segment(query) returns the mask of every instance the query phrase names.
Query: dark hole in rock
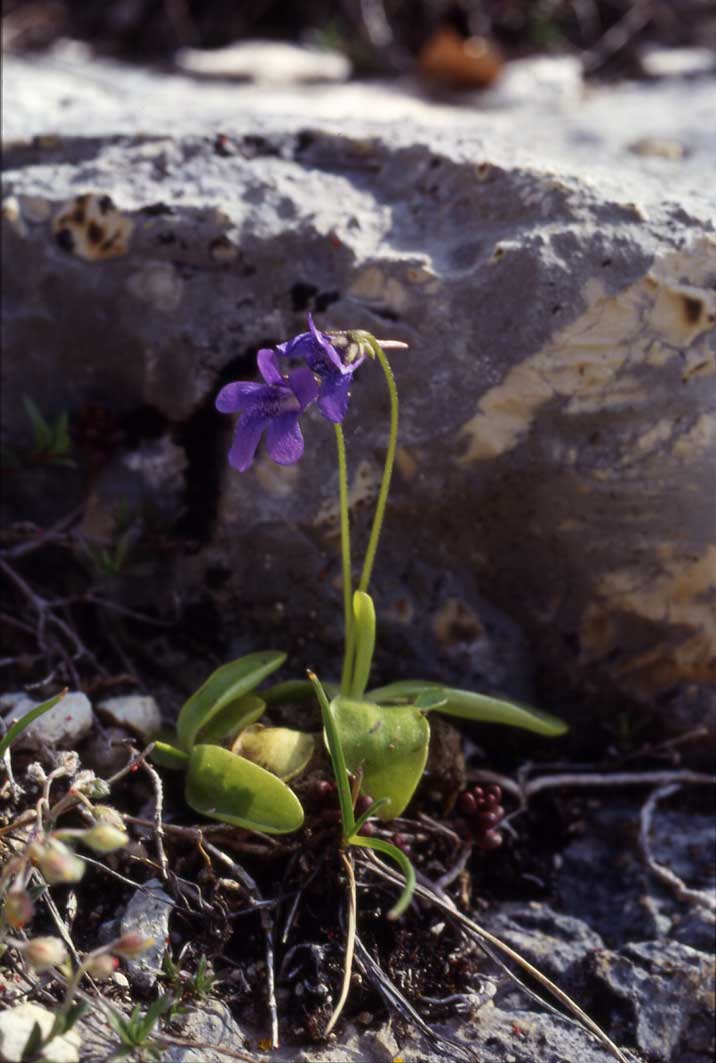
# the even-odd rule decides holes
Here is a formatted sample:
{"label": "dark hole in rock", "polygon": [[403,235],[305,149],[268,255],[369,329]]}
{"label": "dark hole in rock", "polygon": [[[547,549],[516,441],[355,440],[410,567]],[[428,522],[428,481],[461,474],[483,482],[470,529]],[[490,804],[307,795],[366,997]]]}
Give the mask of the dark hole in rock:
{"label": "dark hole in rock", "polygon": [[334,290],[334,291],[321,292],[316,296],[314,304],[316,312],[323,312],[331,305],[340,299],[340,293]]}
{"label": "dark hole in rock", "polygon": [[292,309],[296,312],[304,311],[310,307],[312,299],[318,294],[319,290],[316,286],[305,282],[296,282],[292,287],[290,293],[292,304]]}
{"label": "dark hole in rock", "polygon": [[701,300],[690,296],[683,296],[684,311],[686,319],[690,324],[694,324],[699,321],[703,307]]}
{"label": "dark hole in rock", "polygon": [[74,239],[70,229],[64,228],[58,231],[55,238],[58,246],[64,251],[71,253],[74,251]]}
{"label": "dark hole in rock", "polygon": [[299,153],[309,148],[315,142],[315,135],[307,130],[301,130],[296,137],[296,152]]}
{"label": "dark hole in rock", "polygon": [[174,215],[176,210],[172,207],[160,201],[150,204],[149,204],[141,209],[141,213],[151,217],[155,216]]}
{"label": "dark hole in rock", "polygon": [[225,384],[238,379],[257,379],[255,355],[260,348],[274,347],[278,341],[271,336],[230,361],[221,372],[205,401],[177,432],[176,442],[183,447],[187,458],[185,510],[178,531],[192,539],[203,541],[209,537],[214,524],[220,491],[220,483],[226,467],[226,457],[230,444],[232,419],[215,410],[215,397]]}
{"label": "dark hole in rock", "polygon": [[166,430],[168,422],[164,416],[157,408],[150,405],[146,404],[138,407],[125,417],[121,426],[126,443],[129,449],[134,449],[144,440],[158,439]]}
{"label": "dark hole in rock", "polygon": [[400,316],[393,310],[387,307],[382,307],[372,306],[371,311],[374,315],[386,321],[393,322],[400,322]]}

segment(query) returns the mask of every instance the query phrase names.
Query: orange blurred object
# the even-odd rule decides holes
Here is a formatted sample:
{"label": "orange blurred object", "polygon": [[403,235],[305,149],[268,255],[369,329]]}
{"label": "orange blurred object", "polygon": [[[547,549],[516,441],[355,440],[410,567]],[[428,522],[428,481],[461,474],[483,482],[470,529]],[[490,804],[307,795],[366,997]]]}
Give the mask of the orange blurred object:
{"label": "orange blurred object", "polygon": [[469,89],[486,87],[494,81],[500,72],[504,63],[503,57],[495,43],[486,37],[476,36],[465,38],[449,27],[440,27],[429,39],[418,54],[418,66],[422,75],[432,81],[457,89]]}

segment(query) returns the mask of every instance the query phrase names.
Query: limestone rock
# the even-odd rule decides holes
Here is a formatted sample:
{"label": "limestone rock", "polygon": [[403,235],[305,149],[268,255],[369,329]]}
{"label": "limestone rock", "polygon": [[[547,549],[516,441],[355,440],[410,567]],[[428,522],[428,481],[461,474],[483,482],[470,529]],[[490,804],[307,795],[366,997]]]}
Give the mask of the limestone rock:
{"label": "limestone rock", "polygon": [[[0,1012],[0,1059],[5,1063],[18,1063],[23,1057],[23,1052],[34,1026],[38,1025],[44,1037],[49,1034],[56,1018],[52,1013],[37,1004],[27,1002]],[[76,1029],[72,1029],[62,1037],[55,1037],[43,1048],[42,1057],[57,1063],[78,1063],[80,1056],[81,1039]]]}
{"label": "limestone rock", "polygon": [[[67,694],[59,703],[28,726],[16,740],[17,747],[39,751],[48,747],[72,749],[91,731],[93,719],[92,706],[85,693],[75,691]],[[8,694],[0,698],[0,712],[7,706],[3,719],[6,727],[20,719],[41,703],[21,694]]]}
{"label": "limestone rock", "polygon": [[232,1015],[227,1005],[219,1001],[211,1001],[191,1011],[182,1026],[182,1037],[197,1041],[197,1047],[183,1046],[170,1046],[165,1050],[163,1058],[169,1063],[223,1063],[227,1056],[219,1051],[214,1051],[211,1046],[219,1045],[240,1053],[245,1044],[244,1034]]}
{"label": "limestone rock", "polygon": [[147,990],[152,988],[160,971],[169,931],[169,919],[174,903],[173,899],[166,893],[158,879],[150,879],[134,892],[121,919],[120,934],[134,932],[138,933],[144,938],[152,938],[155,943],[137,958],[126,961],[127,974],[131,983],[140,989]]}
{"label": "limestone rock", "polygon": [[248,40],[217,49],[182,49],[174,56],[178,69],[184,73],[203,78],[249,80],[262,83],[292,83],[345,81],[350,74],[350,63],[345,55],[323,49],[311,48],[278,41]]}
{"label": "limestone rock", "polygon": [[128,695],[110,698],[98,703],[97,710],[118,727],[125,728],[147,741],[158,734],[161,728],[161,714],[156,700],[152,696]]}
{"label": "limestone rock", "polygon": [[576,969],[591,953],[604,947],[603,939],[583,921],[552,910],[549,906],[536,902],[526,905],[512,903],[500,905],[496,913],[486,920],[487,925],[499,938],[511,946],[545,974],[562,985],[573,984]]}
{"label": "limestone rock", "polygon": [[[376,670],[390,679],[417,674],[529,698],[555,711],[613,714],[682,689],[707,690],[716,680],[714,469],[716,462],[716,252],[712,92],[706,80],[597,88],[586,98],[560,89],[558,102],[520,97],[461,108],[433,105],[380,84],[282,90],[202,83],[106,64],[5,59],[5,241],[14,268],[5,279],[4,421],[10,442],[23,429],[17,398],[26,391],[50,414],[103,396],[121,416],[149,407],[188,448],[187,518],[207,544],[206,568],[222,559],[229,596],[243,603],[231,621],[239,653],[265,632],[291,650],[299,667],[335,662],[340,638],[335,473],[329,428],[313,409],[305,418],[306,454],[300,465],[279,469],[262,454],[243,477],[223,466],[231,427],[211,406],[219,384],[254,374],[254,351],[302,330],[310,308],[322,328],[361,327],[411,345],[393,358],[402,398],[400,455],[374,585],[382,639]],[[381,377],[369,364],[356,377],[347,429],[356,542],[364,536],[386,445],[386,401]],[[681,145],[680,158],[634,154],[628,146],[644,138]],[[476,623],[452,644],[440,633],[455,630],[453,598]],[[199,562],[179,574],[186,593],[205,588]],[[535,665],[542,686],[529,689]]]}
{"label": "limestone rock", "polygon": [[678,943],[645,942],[628,946],[617,954],[607,951],[594,955],[593,964],[595,975],[607,985],[612,997],[610,1028],[631,1038],[634,1028],[637,1047],[646,1057],[659,1063],[679,1063],[686,1058],[693,1063],[710,1063],[716,1046],[713,1024],[713,962],[711,957]]}

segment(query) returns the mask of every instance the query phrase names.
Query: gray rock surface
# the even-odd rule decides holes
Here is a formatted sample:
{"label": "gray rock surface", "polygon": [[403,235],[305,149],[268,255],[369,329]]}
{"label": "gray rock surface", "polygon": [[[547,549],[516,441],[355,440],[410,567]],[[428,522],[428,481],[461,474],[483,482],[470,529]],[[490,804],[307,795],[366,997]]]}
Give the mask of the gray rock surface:
{"label": "gray rock surface", "polygon": [[[54,1015],[46,1009],[35,1003],[25,1002],[0,1013],[0,1060],[4,1063],[20,1063],[23,1057],[23,1052],[34,1027],[38,1025],[44,1038],[48,1036],[53,1027]],[[65,1036],[53,1038],[43,1050],[43,1057],[53,1063],[78,1063],[80,1056],[81,1039],[76,1029],[72,1029]]]}
{"label": "gray rock surface", "polygon": [[[28,726],[20,735],[14,744],[20,749],[24,748],[39,751],[52,747],[62,749],[73,749],[91,730],[93,721],[92,704],[84,693],[72,690],[59,703]],[[7,728],[41,704],[21,693],[11,693],[0,696],[0,713]]]}
{"label": "gray rock surface", "polygon": [[147,741],[157,735],[161,728],[161,714],[156,700],[152,696],[129,695],[110,698],[98,703],[97,708],[98,712],[117,726],[125,728]]}
{"label": "gray rock surface", "polygon": [[173,899],[166,893],[158,879],[150,879],[133,894],[121,918],[120,929],[121,934],[133,932],[139,933],[143,938],[153,939],[154,944],[137,958],[126,961],[126,972],[131,984],[142,990],[150,990],[155,983],[161,967],[169,932],[169,920],[174,903]]}
{"label": "gray rock surface", "polygon": [[174,1045],[165,1050],[163,1056],[167,1063],[224,1063],[227,1057],[225,1053],[214,1050],[214,1046],[221,1046],[239,1053],[245,1047],[245,1036],[225,1003],[214,1001],[190,1012],[182,1026],[181,1036],[197,1043],[195,1047]]}
{"label": "gray rock surface", "polygon": [[[375,587],[386,656],[412,675],[419,659],[431,674],[529,696],[529,668],[538,663],[545,680],[540,701],[575,703],[572,691],[615,708],[675,689],[694,688],[693,718],[701,721],[716,658],[716,625],[710,602],[716,568],[713,497],[716,276],[713,85],[710,79],[581,91],[573,78],[556,79],[530,100],[503,87],[460,108],[426,103],[409,87],[351,85],[286,91],[220,86],[64,58],[6,61],[4,234],[12,269],[6,278],[4,395],[8,436],[23,432],[17,399],[24,391],[53,413],[101,397],[122,414],[150,407],[187,441],[189,516],[210,544],[204,570],[224,566],[227,590],[252,606],[237,617],[236,648],[255,643],[257,627],[291,649],[301,667],[335,656],[338,633],[335,478],[329,428],[312,410],[306,419],[306,459],[282,470],[261,457],[244,477],[222,468],[230,427],[210,409],[219,382],[253,374],[253,351],[302,329],[310,307],[323,327],[361,327],[410,342],[411,350],[394,358],[403,404],[398,470]],[[352,502],[358,539],[363,536],[385,446],[385,396],[379,374],[366,367],[356,383],[348,426]],[[672,156],[628,150],[643,139],[679,142]],[[203,587],[201,564],[181,577]],[[473,623],[443,623],[456,609]]]}
{"label": "gray rock surface", "polygon": [[[634,841],[638,828],[639,807],[625,801],[613,801],[610,808],[600,810],[584,824],[583,836],[573,842],[559,855],[555,877],[556,898],[561,911],[588,924],[612,948],[619,948],[630,942],[671,938],[707,952],[714,952],[713,920],[711,912],[699,906],[680,901],[652,876],[641,859]],[[702,890],[716,902],[716,825],[707,805],[702,813],[658,809],[653,819],[651,845],[654,859],[671,870],[689,887]]]}
{"label": "gray rock surface", "polygon": [[612,997],[612,1010],[608,1023],[618,1040],[625,1035],[631,1040],[634,1029],[637,1047],[651,1062],[660,1063],[710,1063],[716,1048],[713,1020],[714,973],[713,958],[679,943],[647,942],[629,945],[618,954],[605,951],[593,957],[593,969]]}
{"label": "gray rock surface", "polygon": [[548,905],[533,901],[529,906],[516,903],[500,905],[498,910],[487,921],[490,930],[521,954],[545,974],[563,984],[573,984],[577,975],[576,969],[594,952],[604,948],[604,941],[584,921],[552,910]]}

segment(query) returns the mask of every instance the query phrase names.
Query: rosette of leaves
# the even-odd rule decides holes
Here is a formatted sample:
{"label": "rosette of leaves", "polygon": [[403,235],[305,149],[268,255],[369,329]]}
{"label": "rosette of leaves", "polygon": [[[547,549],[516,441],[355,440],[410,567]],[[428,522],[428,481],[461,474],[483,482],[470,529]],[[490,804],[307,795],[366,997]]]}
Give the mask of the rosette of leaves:
{"label": "rosette of leaves", "polygon": [[154,760],[166,768],[186,771],[185,797],[189,806],[204,816],[252,830],[273,834],[288,833],[301,827],[304,817],[302,806],[286,782],[306,767],[315,746],[311,736],[291,729],[256,725],[266,708],[265,702],[254,690],[285,662],[286,654],[275,651],[262,651],[244,656],[217,669],[185,703],[178,716],[175,741],[157,741],[153,753]]}
{"label": "rosette of leaves", "polygon": [[401,814],[414,794],[426,764],[430,740],[429,713],[435,712],[468,720],[514,726],[546,736],[558,736],[567,730],[565,723],[554,716],[514,702],[425,680],[404,680],[367,691],[375,641],[375,609],[368,593],[357,591],[354,596],[355,657],[349,691],[334,698],[329,705],[348,771],[361,776],[363,790],[382,803],[375,813],[378,818],[389,820]]}

